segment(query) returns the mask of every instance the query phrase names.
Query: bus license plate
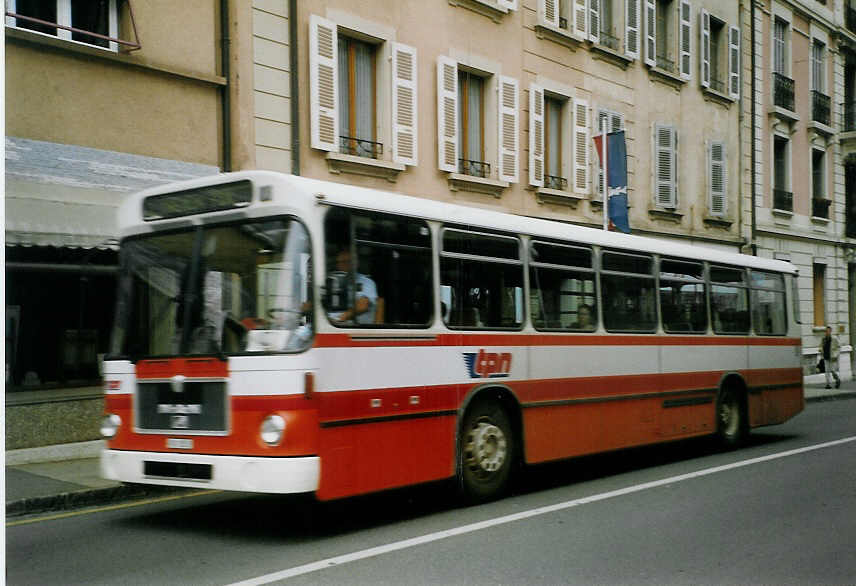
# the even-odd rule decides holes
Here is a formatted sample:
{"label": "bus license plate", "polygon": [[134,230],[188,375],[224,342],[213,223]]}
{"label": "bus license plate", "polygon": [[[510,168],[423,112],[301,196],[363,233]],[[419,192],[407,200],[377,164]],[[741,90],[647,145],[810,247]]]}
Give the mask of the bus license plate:
{"label": "bus license plate", "polygon": [[175,438],[167,438],[167,448],[178,449],[184,449],[186,450],[193,449],[193,439]]}

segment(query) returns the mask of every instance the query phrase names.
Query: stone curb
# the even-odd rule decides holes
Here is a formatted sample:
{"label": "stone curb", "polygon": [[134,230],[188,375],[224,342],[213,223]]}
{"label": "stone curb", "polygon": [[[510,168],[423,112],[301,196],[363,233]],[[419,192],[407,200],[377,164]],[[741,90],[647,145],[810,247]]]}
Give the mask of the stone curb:
{"label": "stone curb", "polygon": [[123,501],[161,496],[177,493],[193,491],[189,488],[124,484],[113,487],[88,489],[47,496],[26,498],[6,503],[6,519],[41,513],[63,511],[103,505]]}

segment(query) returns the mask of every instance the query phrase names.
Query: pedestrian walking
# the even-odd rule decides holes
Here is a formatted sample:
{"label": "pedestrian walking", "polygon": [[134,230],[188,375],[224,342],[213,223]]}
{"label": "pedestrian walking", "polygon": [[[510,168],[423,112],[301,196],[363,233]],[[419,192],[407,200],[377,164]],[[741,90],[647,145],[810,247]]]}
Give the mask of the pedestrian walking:
{"label": "pedestrian walking", "polygon": [[834,377],[835,387],[839,388],[841,383],[838,371],[838,364],[840,349],[839,341],[836,337],[832,335],[832,328],[827,325],[824,338],[822,340],[820,349],[822,358],[824,362],[826,382],[826,389],[830,389]]}

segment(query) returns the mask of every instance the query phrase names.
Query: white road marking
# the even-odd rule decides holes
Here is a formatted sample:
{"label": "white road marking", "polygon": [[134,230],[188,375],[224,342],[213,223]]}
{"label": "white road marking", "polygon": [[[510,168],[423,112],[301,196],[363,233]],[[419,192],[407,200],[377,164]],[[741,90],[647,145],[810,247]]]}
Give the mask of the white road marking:
{"label": "white road marking", "polygon": [[542,507],[416,537],[321,560],[234,583],[228,586],[258,586],[365,559],[481,530],[571,508],[710,475],[822,449],[828,448],[856,441],[856,435],[846,438],[737,462],[653,481],[599,494]]}

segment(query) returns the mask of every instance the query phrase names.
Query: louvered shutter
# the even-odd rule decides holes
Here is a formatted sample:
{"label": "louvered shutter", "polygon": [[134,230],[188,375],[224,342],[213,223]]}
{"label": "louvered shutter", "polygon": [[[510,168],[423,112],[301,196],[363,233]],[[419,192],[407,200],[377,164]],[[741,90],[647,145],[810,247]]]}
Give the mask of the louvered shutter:
{"label": "louvered shutter", "polygon": [[725,151],[724,142],[714,141],[709,143],[708,153],[709,167],[709,180],[710,214],[716,216],[721,216],[725,215],[726,209],[726,183],[725,160]]}
{"label": "louvered shutter", "polygon": [[559,27],[559,4],[560,0],[538,0],[538,12],[539,24],[541,24],[557,28]]}
{"label": "louvered shutter", "polygon": [[655,0],[645,0],[645,47],[644,62],[648,65],[652,67],[656,66],[656,4]]}
{"label": "louvered shutter", "polygon": [[703,8],[700,12],[700,37],[701,41],[700,54],[700,83],[702,87],[709,88],[710,86],[711,69],[710,54],[710,41],[711,37],[710,22],[710,13]]}
{"label": "louvered shutter", "polygon": [[587,193],[589,188],[589,179],[588,181],[589,167],[588,126],[588,102],[584,100],[575,99],[573,103],[573,125],[574,161],[573,168],[574,172],[573,179],[573,191],[579,193]]}
{"label": "louvered shutter", "polygon": [[740,28],[732,26],[729,29],[729,96],[735,100],[740,98]]}
{"label": "louvered shutter", "polygon": [[600,43],[600,0],[589,0],[589,6],[590,17],[589,26],[589,40],[596,43]]}
{"label": "louvered shutter", "polygon": [[392,157],[394,162],[414,166],[418,164],[417,141],[417,56],[415,48],[395,42],[392,47]]}
{"label": "louvered shutter", "polygon": [[635,59],[639,57],[640,4],[640,0],[626,0],[626,10],[625,49],[626,56]]}
{"label": "louvered shutter", "polygon": [[543,187],[544,183],[544,99],[543,88],[535,84],[530,84],[529,91],[529,183],[534,186]]}
{"label": "louvered shutter", "polygon": [[587,0],[573,0],[574,5],[573,14],[574,29],[576,33],[580,38],[585,39],[587,38],[587,26],[586,26],[588,15],[587,4]]}
{"label": "louvered shutter", "polygon": [[499,165],[499,179],[515,184],[518,179],[519,130],[518,125],[519,110],[518,105],[518,80],[510,77],[498,76],[499,93],[498,127],[499,147],[498,157]]}
{"label": "louvered shutter", "polygon": [[655,161],[656,197],[656,204],[661,207],[672,208],[676,207],[676,132],[672,127],[655,125],[655,149],[656,157]]}
{"label": "louvered shutter", "polygon": [[339,135],[338,106],[337,29],[335,23],[313,14],[310,18],[309,52],[310,62],[310,121],[311,147],[330,152],[338,152]]}
{"label": "louvered shutter", "polygon": [[679,67],[680,71],[680,77],[686,80],[690,80],[692,76],[691,54],[692,50],[692,33],[691,6],[689,0],[681,0],[680,9],[680,63]]}
{"label": "louvered shutter", "polygon": [[441,55],[437,61],[437,71],[438,127],[437,131],[438,141],[438,166],[440,170],[452,172],[456,172],[459,158],[458,148],[458,73],[456,61]]}

